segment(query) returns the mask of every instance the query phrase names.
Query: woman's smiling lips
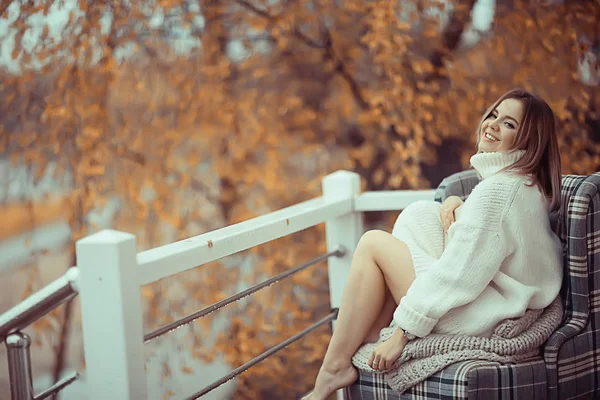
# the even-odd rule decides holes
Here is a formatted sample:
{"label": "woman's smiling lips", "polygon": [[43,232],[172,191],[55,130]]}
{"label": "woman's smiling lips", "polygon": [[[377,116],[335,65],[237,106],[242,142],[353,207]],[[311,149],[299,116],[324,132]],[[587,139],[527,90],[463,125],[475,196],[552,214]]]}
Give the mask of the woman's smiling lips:
{"label": "woman's smiling lips", "polygon": [[484,132],[484,139],[490,142],[497,142],[500,140],[490,134],[486,132],[485,134]]}

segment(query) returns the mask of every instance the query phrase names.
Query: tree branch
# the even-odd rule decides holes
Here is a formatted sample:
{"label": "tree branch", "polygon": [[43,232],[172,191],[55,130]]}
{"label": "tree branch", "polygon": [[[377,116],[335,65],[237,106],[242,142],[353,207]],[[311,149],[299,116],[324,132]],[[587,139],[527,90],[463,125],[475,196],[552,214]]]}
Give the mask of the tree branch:
{"label": "tree branch", "polygon": [[[270,21],[275,22],[279,16],[274,16],[265,11],[258,8],[244,0],[233,0],[234,2],[252,12],[269,20]],[[326,48],[326,43],[322,44],[319,43],[309,37],[301,31],[300,31],[296,25],[290,33],[294,36],[299,39],[310,47],[322,49]]]}
{"label": "tree branch", "polygon": [[274,20],[276,18],[275,17],[271,15],[266,11],[258,8],[244,0],[233,0],[234,2],[250,11],[265,18],[270,20]]}
{"label": "tree branch", "polygon": [[0,3],[0,17],[2,17],[4,13],[8,8],[12,2],[9,0],[3,0],[2,3],[1,5]]}
{"label": "tree branch", "polygon": [[460,42],[465,26],[470,18],[471,12],[476,0],[465,0],[458,3],[444,32],[442,38],[442,46],[434,51],[430,58],[430,61],[434,67],[438,68],[443,66],[443,58],[456,49],[456,48]]}
{"label": "tree branch", "polygon": [[348,84],[355,98],[358,102],[361,108],[361,109],[365,110],[369,108],[368,104],[361,93],[359,85],[348,70],[345,64],[339,56],[337,55],[333,46],[333,39],[329,30],[327,28],[325,34],[327,39],[326,42],[327,54],[329,58],[335,61],[336,65],[335,71],[339,72],[342,77]]}
{"label": "tree branch", "polygon": [[337,60],[336,71],[338,71],[343,78],[347,82],[349,86],[351,91],[358,102],[361,108],[361,109],[365,110],[369,108],[368,104],[362,95],[360,88],[358,84],[347,69],[345,65],[341,60]]}
{"label": "tree branch", "polygon": [[[72,313],[72,308],[73,298],[66,303],[61,326],[60,337],[58,348],[56,352],[53,370],[53,383],[57,383],[60,378],[61,373],[64,367],[70,333],[70,324]],[[57,393],[52,396],[52,400],[56,400],[58,393]]]}
{"label": "tree branch", "polygon": [[322,49],[326,48],[326,43],[324,44],[320,44],[311,39],[303,33],[296,27],[295,27],[293,32],[294,36],[295,36],[300,39],[306,44],[310,47]]}
{"label": "tree branch", "polygon": [[[359,85],[351,75],[343,61],[335,53],[332,38],[329,30],[325,28],[325,40],[323,44],[318,43],[307,36],[296,27],[293,29],[292,34],[306,44],[311,47],[325,50],[327,57],[335,62],[335,69],[343,78],[348,84],[354,96],[363,110],[368,108],[368,104],[361,93]],[[234,2],[250,11],[271,21],[275,21],[277,17],[272,15],[265,11],[258,8],[244,0],[233,0]]]}

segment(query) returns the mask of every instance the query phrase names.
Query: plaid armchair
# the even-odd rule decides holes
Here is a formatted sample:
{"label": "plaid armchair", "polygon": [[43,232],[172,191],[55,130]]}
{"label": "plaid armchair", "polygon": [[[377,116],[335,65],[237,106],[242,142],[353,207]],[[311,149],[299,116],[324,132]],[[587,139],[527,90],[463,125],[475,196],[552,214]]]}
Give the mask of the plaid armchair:
{"label": "plaid armchair", "polygon": [[[521,363],[504,364],[486,361],[463,361],[451,365],[400,395],[387,385],[382,375],[359,370],[359,379],[346,390],[346,398],[355,400],[384,399],[388,400],[429,399],[551,399],[596,398],[600,392],[600,352],[597,345],[600,339],[600,172],[589,176],[564,175],[563,180],[561,207],[559,211],[550,216],[552,225],[563,242],[565,271],[561,295],[565,309],[564,321],[548,340],[538,358]],[[435,194],[435,199],[440,202],[452,194],[465,199],[479,181],[474,170],[467,170],[450,176],[442,181]]]}

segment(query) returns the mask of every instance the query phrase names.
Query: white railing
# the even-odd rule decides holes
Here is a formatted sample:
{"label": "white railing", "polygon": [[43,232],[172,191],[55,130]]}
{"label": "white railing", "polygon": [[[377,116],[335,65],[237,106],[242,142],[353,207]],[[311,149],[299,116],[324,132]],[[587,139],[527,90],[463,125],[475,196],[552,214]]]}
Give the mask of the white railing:
{"label": "white railing", "polygon": [[[350,267],[353,252],[364,230],[362,212],[387,210],[398,211],[415,201],[424,199],[433,200],[435,191],[387,191],[360,193],[360,176],[349,171],[338,171],[323,178],[323,196],[240,223],[187,239],[142,252],[137,254],[135,235],[113,230],[104,230],[79,240],[76,245],[82,313],[84,352],[86,363],[86,385],[90,400],[118,399],[123,400],[158,398],[159,394],[147,391],[148,380],[145,371],[144,342],[164,332],[144,335],[140,287],[187,270],[322,223],[326,224],[327,253],[321,259],[328,259],[331,313],[325,323],[333,319],[335,310],[340,306],[342,292]],[[299,335],[262,354],[264,358],[281,348]],[[203,309],[197,316],[206,315]]]}
{"label": "white railing", "polygon": [[5,312],[0,317],[0,341],[6,344],[11,396],[12,400],[41,400],[54,395],[78,379],[78,373],[73,373],[57,381],[50,387],[37,394],[34,392],[31,360],[30,353],[31,340],[28,334],[21,331],[62,304],[71,300],[77,295],[79,271],[76,267],[70,267],[65,274]]}

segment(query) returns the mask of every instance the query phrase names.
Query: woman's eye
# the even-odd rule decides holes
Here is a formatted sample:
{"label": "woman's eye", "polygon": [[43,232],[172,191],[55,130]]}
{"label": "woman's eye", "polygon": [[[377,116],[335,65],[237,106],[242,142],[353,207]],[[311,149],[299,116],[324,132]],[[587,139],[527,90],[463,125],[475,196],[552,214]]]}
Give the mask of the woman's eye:
{"label": "woman's eye", "polygon": [[496,118],[495,114],[491,113],[487,118],[491,118],[490,117],[495,119]]}
{"label": "woman's eye", "polygon": [[506,126],[510,128],[510,129],[514,129],[515,128],[513,124],[509,122],[506,122]]}

